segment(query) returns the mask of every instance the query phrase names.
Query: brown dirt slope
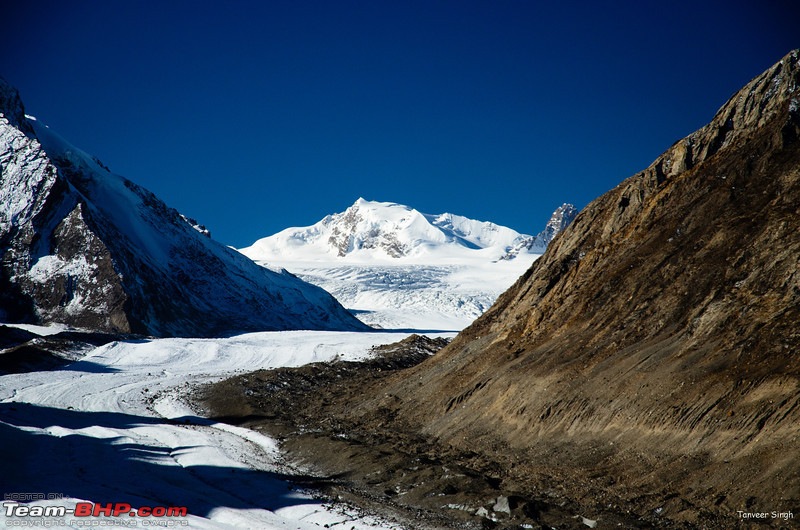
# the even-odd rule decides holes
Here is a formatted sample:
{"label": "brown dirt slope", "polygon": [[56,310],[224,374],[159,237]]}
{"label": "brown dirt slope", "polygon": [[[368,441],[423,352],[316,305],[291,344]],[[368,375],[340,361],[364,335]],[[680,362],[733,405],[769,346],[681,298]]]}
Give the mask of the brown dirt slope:
{"label": "brown dirt slope", "polygon": [[794,512],[795,522],[772,516],[765,522],[774,526],[797,524],[800,514],[800,210],[800,53],[796,50],[734,95],[705,127],[676,143],[650,166],[590,204],[523,277],[491,309],[436,356],[364,392],[341,413],[354,423],[420,435],[447,452],[475,455],[475,459],[494,463],[497,475],[508,484],[533,490],[558,483],[568,496],[583,504],[616,503],[666,521],[683,521],[720,528],[749,525],[738,512]]}

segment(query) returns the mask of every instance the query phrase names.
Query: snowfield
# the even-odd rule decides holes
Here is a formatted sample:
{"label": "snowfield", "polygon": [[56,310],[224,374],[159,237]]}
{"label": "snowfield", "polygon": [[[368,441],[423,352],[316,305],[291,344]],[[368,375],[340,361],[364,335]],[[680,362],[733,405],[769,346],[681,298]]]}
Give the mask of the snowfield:
{"label": "snowfield", "polygon": [[304,281],[324,288],[363,322],[373,327],[392,330],[406,329],[459,331],[466,327],[487,310],[506,289],[525,272],[539,255],[535,254],[495,263],[467,262],[460,264],[399,264],[375,262],[368,264],[347,264],[308,262],[272,262],[286,268]]}
{"label": "snowfield", "polygon": [[[258,369],[291,366],[336,359],[355,360],[368,356],[371,346],[403,340],[408,334],[304,331],[252,333],[225,339],[160,339],[112,343],[93,350],[85,358],[60,370],[0,376],[0,448],[4,457],[0,482],[7,498],[12,493],[19,499],[45,497],[23,505],[47,507],[62,505],[74,509],[80,502],[129,504],[134,512],[137,507],[188,507],[188,516],[158,519],[125,514],[119,517],[10,517],[7,499],[0,516],[3,526],[61,525],[64,520],[70,526],[151,526],[169,523],[196,528],[247,528],[282,529],[399,527],[395,523],[361,515],[348,506],[326,503],[294,488],[285,480],[291,468],[282,461],[275,441],[256,432],[200,418],[183,403],[180,397],[195,385]],[[46,497],[65,497],[57,501]]]}

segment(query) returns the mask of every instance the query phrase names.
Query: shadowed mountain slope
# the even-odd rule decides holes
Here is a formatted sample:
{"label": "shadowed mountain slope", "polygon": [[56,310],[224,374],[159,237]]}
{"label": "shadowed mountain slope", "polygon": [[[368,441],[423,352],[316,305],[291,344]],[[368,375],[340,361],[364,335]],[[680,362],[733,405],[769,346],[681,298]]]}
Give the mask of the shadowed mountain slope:
{"label": "shadowed mountain slope", "polygon": [[235,251],[213,240],[206,229],[169,207],[149,191],[112,172],[95,158],[72,146],[33,117],[26,116],[18,92],[0,78],[0,319],[7,322],[62,323],[94,330],[162,336],[215,336],[247,331],[297,329],[367,330],[326,292],[286,272],[263,269]]}

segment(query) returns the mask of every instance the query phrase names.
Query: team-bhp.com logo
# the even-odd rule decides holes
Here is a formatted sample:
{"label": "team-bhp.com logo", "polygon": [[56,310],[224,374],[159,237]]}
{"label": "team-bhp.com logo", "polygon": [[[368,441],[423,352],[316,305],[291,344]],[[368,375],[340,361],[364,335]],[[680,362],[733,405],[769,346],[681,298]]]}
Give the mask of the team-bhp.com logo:
{"label": "team-bhp.com logo", "polygon": [[[77,502],[73,508],[62,505],[53,505],[45,506],[35,505],[31,506],[14,502],[3,502],[3,512],[5,516],[12,519],[6,520],[6,526],[33,526],[29,524],[22,524],[26,519],[35,518],[65,518],[69,516],[77,518],[91,518],[104,517],[121,518],[126,517],[138,518],[129,522],[142,522],[144,526],[188,526],[188,520],[176,518],[186,518],[188,511],[186,507],[166,506],[140,506],[135,508],[127,503],[117,503],[97,504],[89,502]],[[172,524],[164,524],[168,522]]]}

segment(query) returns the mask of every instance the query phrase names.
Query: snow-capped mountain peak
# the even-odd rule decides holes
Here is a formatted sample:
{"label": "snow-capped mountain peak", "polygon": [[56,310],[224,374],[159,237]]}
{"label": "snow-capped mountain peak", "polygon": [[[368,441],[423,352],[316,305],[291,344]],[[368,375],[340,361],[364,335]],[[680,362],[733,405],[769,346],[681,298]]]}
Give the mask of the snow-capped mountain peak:
{"label": "snow-capped mountain peak", "polygon": [[345,306],[356,311],[362,321],[380,327],[426,329],[461,329],[485,311],[531,264],[543,252],[554,233],[571,219],[570,205],[561,206],[540,236],[521,234],[510,228],[449,213],[429,215],[403,204],[370,201],[360,198],[343,212],[329,215],[312,226],[288,229],[260,240],[240,251],[265,267],[280,266],[329,291]]}
{"label": "snow-capped mountain peak", "polygon": [[274,235],[258,240],[251,246],[240,250],[246,255],[258,261],[283,260],[294,260],[358,262],[369,261],[406,262],[440,260],[450,261],[474,258],[490,261],[500,259],[517,246],[524,247],[533,237],[490,222],[478,221],[450,213],[432,215],[422,213],[411,207],[396,203],[371,201],[360,198],[343,212],[329,215],[312,226],[286,229]]}
{"label": "snow-capped mountain peak", "polygon": [[370,254],[384,255],[391,258],[399,258],[410,255],[415,248],[425,244],[446,242],[444,234],[436,230],[417,210],[399,204],[371,202],[360,198],[344,212],[328,217],[326,227],[329,231],[326,243],[338,257],[344,257],[362,250],[371,250]]}

